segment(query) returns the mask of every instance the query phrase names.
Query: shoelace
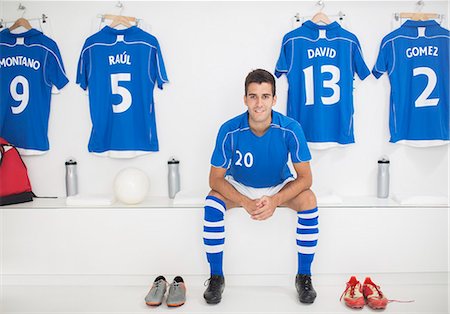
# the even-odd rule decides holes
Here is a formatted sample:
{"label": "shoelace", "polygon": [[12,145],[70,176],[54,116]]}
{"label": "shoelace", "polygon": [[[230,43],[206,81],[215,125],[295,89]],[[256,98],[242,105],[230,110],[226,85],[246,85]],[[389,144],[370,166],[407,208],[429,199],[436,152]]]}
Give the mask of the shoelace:
{"label": "shoelace", "polygon": [[384,296],[379,286],[372,284],[367,284],[365,285],[374,287],[378,294],[380,298],[383,298]]}
{"label": "shoelace", "polygon": [[211,289],[215,288],[219,288],[221,284],[219,280],[210,280],[213,278],[210,278],[208,279],[204,282],[204,286],[206,286],[210,285]]}
{"label": "shoelace", "polygon": [[158,291],[161,285],[166,285],[167,287],[167,282],[166,282],[163,280],[159,280],[156,282],[154,282],[153,286],[157,288],[155,289],[154,290],[154,294],[155,296]]}
{"label": "shoelace", "polygon": [[305,277],[300,280],[303,282],[301,282],[305,289],[306,290],[312,290],[312,283],[309,277]]}
{"label": "shoelace", "polygon": [[351,288],[350,292],[350,297],[354,297],[356,285],[350,285],[348,282],[347,285],[345,289],[341,295],[340,297],[340,301],[341,301],[343,296],[345,295],[349,288],[350,290]]}
{"label": "shoelace", "polygon": [[[395,300],[387,299],[387,302],[390,303],[394,302],[401,303],[411,303],[416,301],[414,300]],[[384,295],[380,289],[380,286],[375,285],[371,284],[366,284],[366,285],[374,287],[378,293],[381,299],[382,297],[383,299]]]}

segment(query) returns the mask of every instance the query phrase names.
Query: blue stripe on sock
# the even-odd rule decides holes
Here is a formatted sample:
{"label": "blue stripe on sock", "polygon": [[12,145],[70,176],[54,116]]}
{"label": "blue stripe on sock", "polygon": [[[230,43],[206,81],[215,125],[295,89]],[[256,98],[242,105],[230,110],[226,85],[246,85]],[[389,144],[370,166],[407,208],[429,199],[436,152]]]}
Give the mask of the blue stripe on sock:
{"label": "blue stripe on sock", "polygon": [[224,219],[224,215],[223,214],[220,210],[209,206],[205,206],[204,209],[204,218],[206,221],[215,222],[220,221]]}
{"label": "blue stripe on sock", "polygon": [[297,228],[297,234],[312,234],[319,233],[319,229],[318,228],[308,229],[303,229]]}
{"label": "blue stripe on sock", "polygon": [[314,217],[316,218],[305,219],[301,218],[298,219],[298,222],[299,224],[309,226],[318,224],[318,217]]}
{"label": "blue stripe on sock", "polygon": [[319,240],[307,241],[298,240],[296,241],[298,246],[309,247],[313,247],[317,245],[318,241]]}
{"label": "blue stripe on sock", "polygon": [[204,232],[223,232],[225,231],[225,227],[224,226],[218,227],[210,227],[204,226],[204,229],[203,227]]}
{"label": "blue stripe on sock", "polygon": [[203,241],[204,239],[204,244],[207,245],[220,245],[225,243],[225,239],[224,238],[222,239],[208,239],[204,238]]}

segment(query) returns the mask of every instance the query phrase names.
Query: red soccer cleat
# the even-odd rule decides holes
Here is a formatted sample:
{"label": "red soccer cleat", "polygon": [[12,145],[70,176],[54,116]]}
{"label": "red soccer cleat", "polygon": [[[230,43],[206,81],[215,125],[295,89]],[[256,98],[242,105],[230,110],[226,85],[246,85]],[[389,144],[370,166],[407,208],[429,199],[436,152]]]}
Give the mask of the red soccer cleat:
{"label": "red soccer cleat", "polygon": [[378,287],[375,283],[374,284],[370,278],[371,277],[366,277],[366,278],[363,285],[363,294],[369,307],[373,309],[385,309],[387,305],[388,301],[388,300],[381,291],[379,285]]}
{"label": "red soccer cleat", "polygon": [[362,287],[360,283],[356,278],[355,276],[351,276],[348,282],[347,283],[345,290],[342,294],[340,300],[344,299],[345,304],[349,307],[354,309],[361,308],[365,305],[365,300],[362,291]]}

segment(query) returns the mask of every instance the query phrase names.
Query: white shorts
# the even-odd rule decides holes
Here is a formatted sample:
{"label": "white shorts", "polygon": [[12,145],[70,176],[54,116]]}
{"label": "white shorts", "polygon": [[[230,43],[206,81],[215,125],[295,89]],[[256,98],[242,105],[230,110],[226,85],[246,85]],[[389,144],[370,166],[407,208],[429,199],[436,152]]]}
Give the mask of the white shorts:
{"label": "white shorts", "polygon": [[238,192],[247,197],[251,199],[258,199],[264,196],[272,196],[279,192],[287,183],[294,180],[294,178],[290,177],[280,184],[275,186],[264,188],[256,188],[247,186],[234,180],[234,179],[230,174],[224,177]]}

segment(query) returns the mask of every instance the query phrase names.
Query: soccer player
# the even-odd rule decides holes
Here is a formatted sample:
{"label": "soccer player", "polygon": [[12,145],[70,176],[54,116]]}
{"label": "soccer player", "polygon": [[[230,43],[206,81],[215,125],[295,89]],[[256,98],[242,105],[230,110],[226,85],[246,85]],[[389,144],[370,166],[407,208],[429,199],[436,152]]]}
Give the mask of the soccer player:
{"label": "soccer player", "polygon": [[[318,212],[315,195],[311,190],[312,177],[309,162],[311,157],[300,123],[271,109],[276,104],[275,81],[273,74],[259,68],[249,73],[245,81],[245,90],[244,103],[249,108],[246,112],[224,123],[220,129],[211,161],[210,180],[211,191],[207,197],[204,212],[204,241],[207,258],[210,265],[211,274],[204,298],[208,304],[220,303],[225,284],[223,269],[223,248],[225,239],[224,232],[225,228],[224,217],[226,208],[243,207],[253,220],[265,220],[271,217],[278,206],[286,206],[298,212],[297,237],[298,259],[298,270],[295,282],[300,302],[312,304],[317,296],[311,281],[311,267],[318,238]],[[289,154],[296,173],[295,179],[287,166]]]}

